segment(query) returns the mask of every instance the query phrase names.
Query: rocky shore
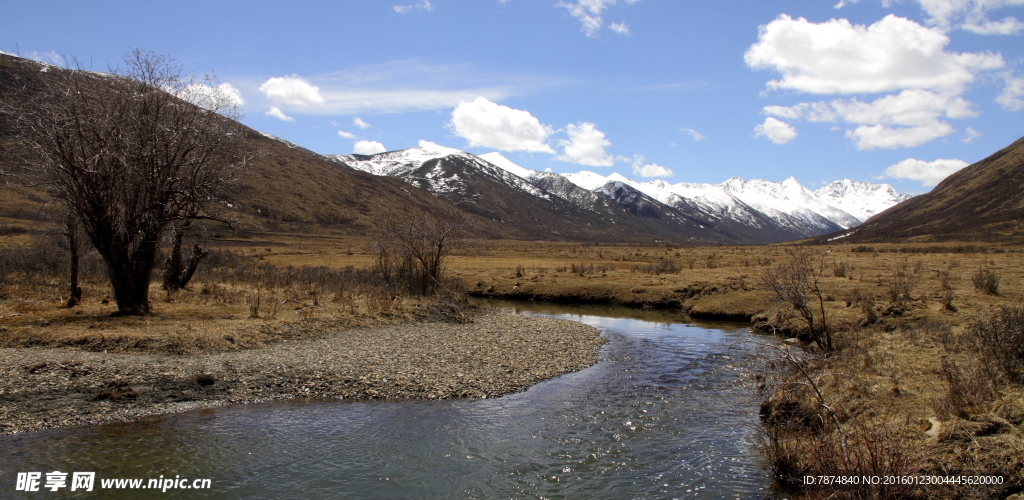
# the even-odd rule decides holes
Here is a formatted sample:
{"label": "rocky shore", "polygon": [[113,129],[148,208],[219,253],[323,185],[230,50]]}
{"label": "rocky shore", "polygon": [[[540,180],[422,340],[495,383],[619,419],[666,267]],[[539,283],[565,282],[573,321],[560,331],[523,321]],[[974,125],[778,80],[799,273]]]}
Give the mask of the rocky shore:
{"label": "rocky shore", "polygon": [[0,348],[0,433],[7,434],[52,427],[131,420],[146,416],[222,405],[294,398],[397,399],[411,398],[424,399],[493,397],[523,390],[537,382],[592,365],[604,340],[594,328],[569,321],[488,312],[465,324],[427,323],[341,330],[315,338],[288,340],[255,349],[190,355],[91,352],[70,348]]}

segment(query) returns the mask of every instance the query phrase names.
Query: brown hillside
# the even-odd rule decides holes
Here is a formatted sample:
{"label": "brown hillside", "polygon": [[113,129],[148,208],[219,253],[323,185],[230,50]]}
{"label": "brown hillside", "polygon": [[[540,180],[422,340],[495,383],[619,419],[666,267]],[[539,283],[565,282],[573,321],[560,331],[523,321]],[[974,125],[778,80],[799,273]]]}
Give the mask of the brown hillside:
{"label": "brown hillside", "polygon": [[981,161],[967,167],[945,179],[929,193],[908,200],[873,217],[852,231],[844,231],[818,237],[815,241],[824,242],[848,233],[841,241],[845,243],[882,242],[971,241],[1016,242],[1024,241],[1024,152],[1024,137],[1009,146]]}

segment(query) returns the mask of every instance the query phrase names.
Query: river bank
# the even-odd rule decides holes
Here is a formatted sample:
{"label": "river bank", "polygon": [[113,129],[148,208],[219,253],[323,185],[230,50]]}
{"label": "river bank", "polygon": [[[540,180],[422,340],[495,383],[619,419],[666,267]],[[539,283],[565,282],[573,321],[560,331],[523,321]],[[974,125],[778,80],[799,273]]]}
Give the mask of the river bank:
{"label": "river bank", "polygon": [[224,405],[294,398],[395,399],[488,398],[523,390],[537,382],[592,365],[604,340],[595,328],[569,321],[485,312],[469,323],[416,323],[381,327],[344,329],[316,338],[286,340],[254,349],[196,354],[90,352],[72,348],[2,348],[0,354],[0,430],[5,434],[62,426],[133,420],[144,416]]}

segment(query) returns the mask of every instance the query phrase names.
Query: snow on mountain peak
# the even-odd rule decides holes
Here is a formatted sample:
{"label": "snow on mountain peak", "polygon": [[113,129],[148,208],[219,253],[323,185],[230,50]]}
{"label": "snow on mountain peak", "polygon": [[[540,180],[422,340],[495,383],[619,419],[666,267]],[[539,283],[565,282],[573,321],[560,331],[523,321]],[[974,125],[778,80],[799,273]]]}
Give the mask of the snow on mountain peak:
{"label": "snow on mountain peak", "polygon": [[589,190],[594,190],[606,184],[609,180],[608,178],[599,174],[589,171],[579,171],[581,172],[562,174],[561,175],[576,185]]}
{"label": "snow on mountain peak", "polygon": [[430,141],[424,140],[420,140],[418,143],[418,147],[426,152],[443,156],[447,156],[449,155],[463,153],[461,150],[442,146]]}
{"label": "snow on mountain peak", "polygon": [[523,179],[530,179],[538,173],[537,171],[524,168],[513,162],[497,152],[492,152],[477,156],[487,162]]}

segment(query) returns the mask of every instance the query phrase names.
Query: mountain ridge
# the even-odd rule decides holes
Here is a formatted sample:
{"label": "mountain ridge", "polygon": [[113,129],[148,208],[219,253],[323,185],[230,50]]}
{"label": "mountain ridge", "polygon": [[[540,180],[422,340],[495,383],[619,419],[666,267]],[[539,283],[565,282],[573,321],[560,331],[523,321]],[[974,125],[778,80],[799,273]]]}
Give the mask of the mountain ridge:
{"label": "mountain ridge", "polygon": [[[891,185],[856,182],[848,179],[836,181],[813,192],[791,177],[779,183],[755,179],[746,181],[735,176],[720,184],[671,183],[658,179],[641,183],[616,173],[605,176],[590,171],[562,174],[532,170],[520,166],[496,152],[479,155],[421,140],[419,146],[371,155],[329,155],[337,164],[377,175],[397,177],[453,201],[470,201],[456,181],[437,182],[445,176],[431,170],[427,163],[457,158],[469,168],[485,173],[493,182],[502,183],[525,194],[553,202],[559,199],[578,209],[608,215],[612,202],[650,225],[670,225],[674,228],[652,229],[655,233],[668,231],[685,240],[718,241],[737,243],[762,243],[804,238],[854,227],[871,215],[910,197],[897,193]],[[856,215],[835,205],[850,207]],[[684,226],[691,234],[677,233]]]}

